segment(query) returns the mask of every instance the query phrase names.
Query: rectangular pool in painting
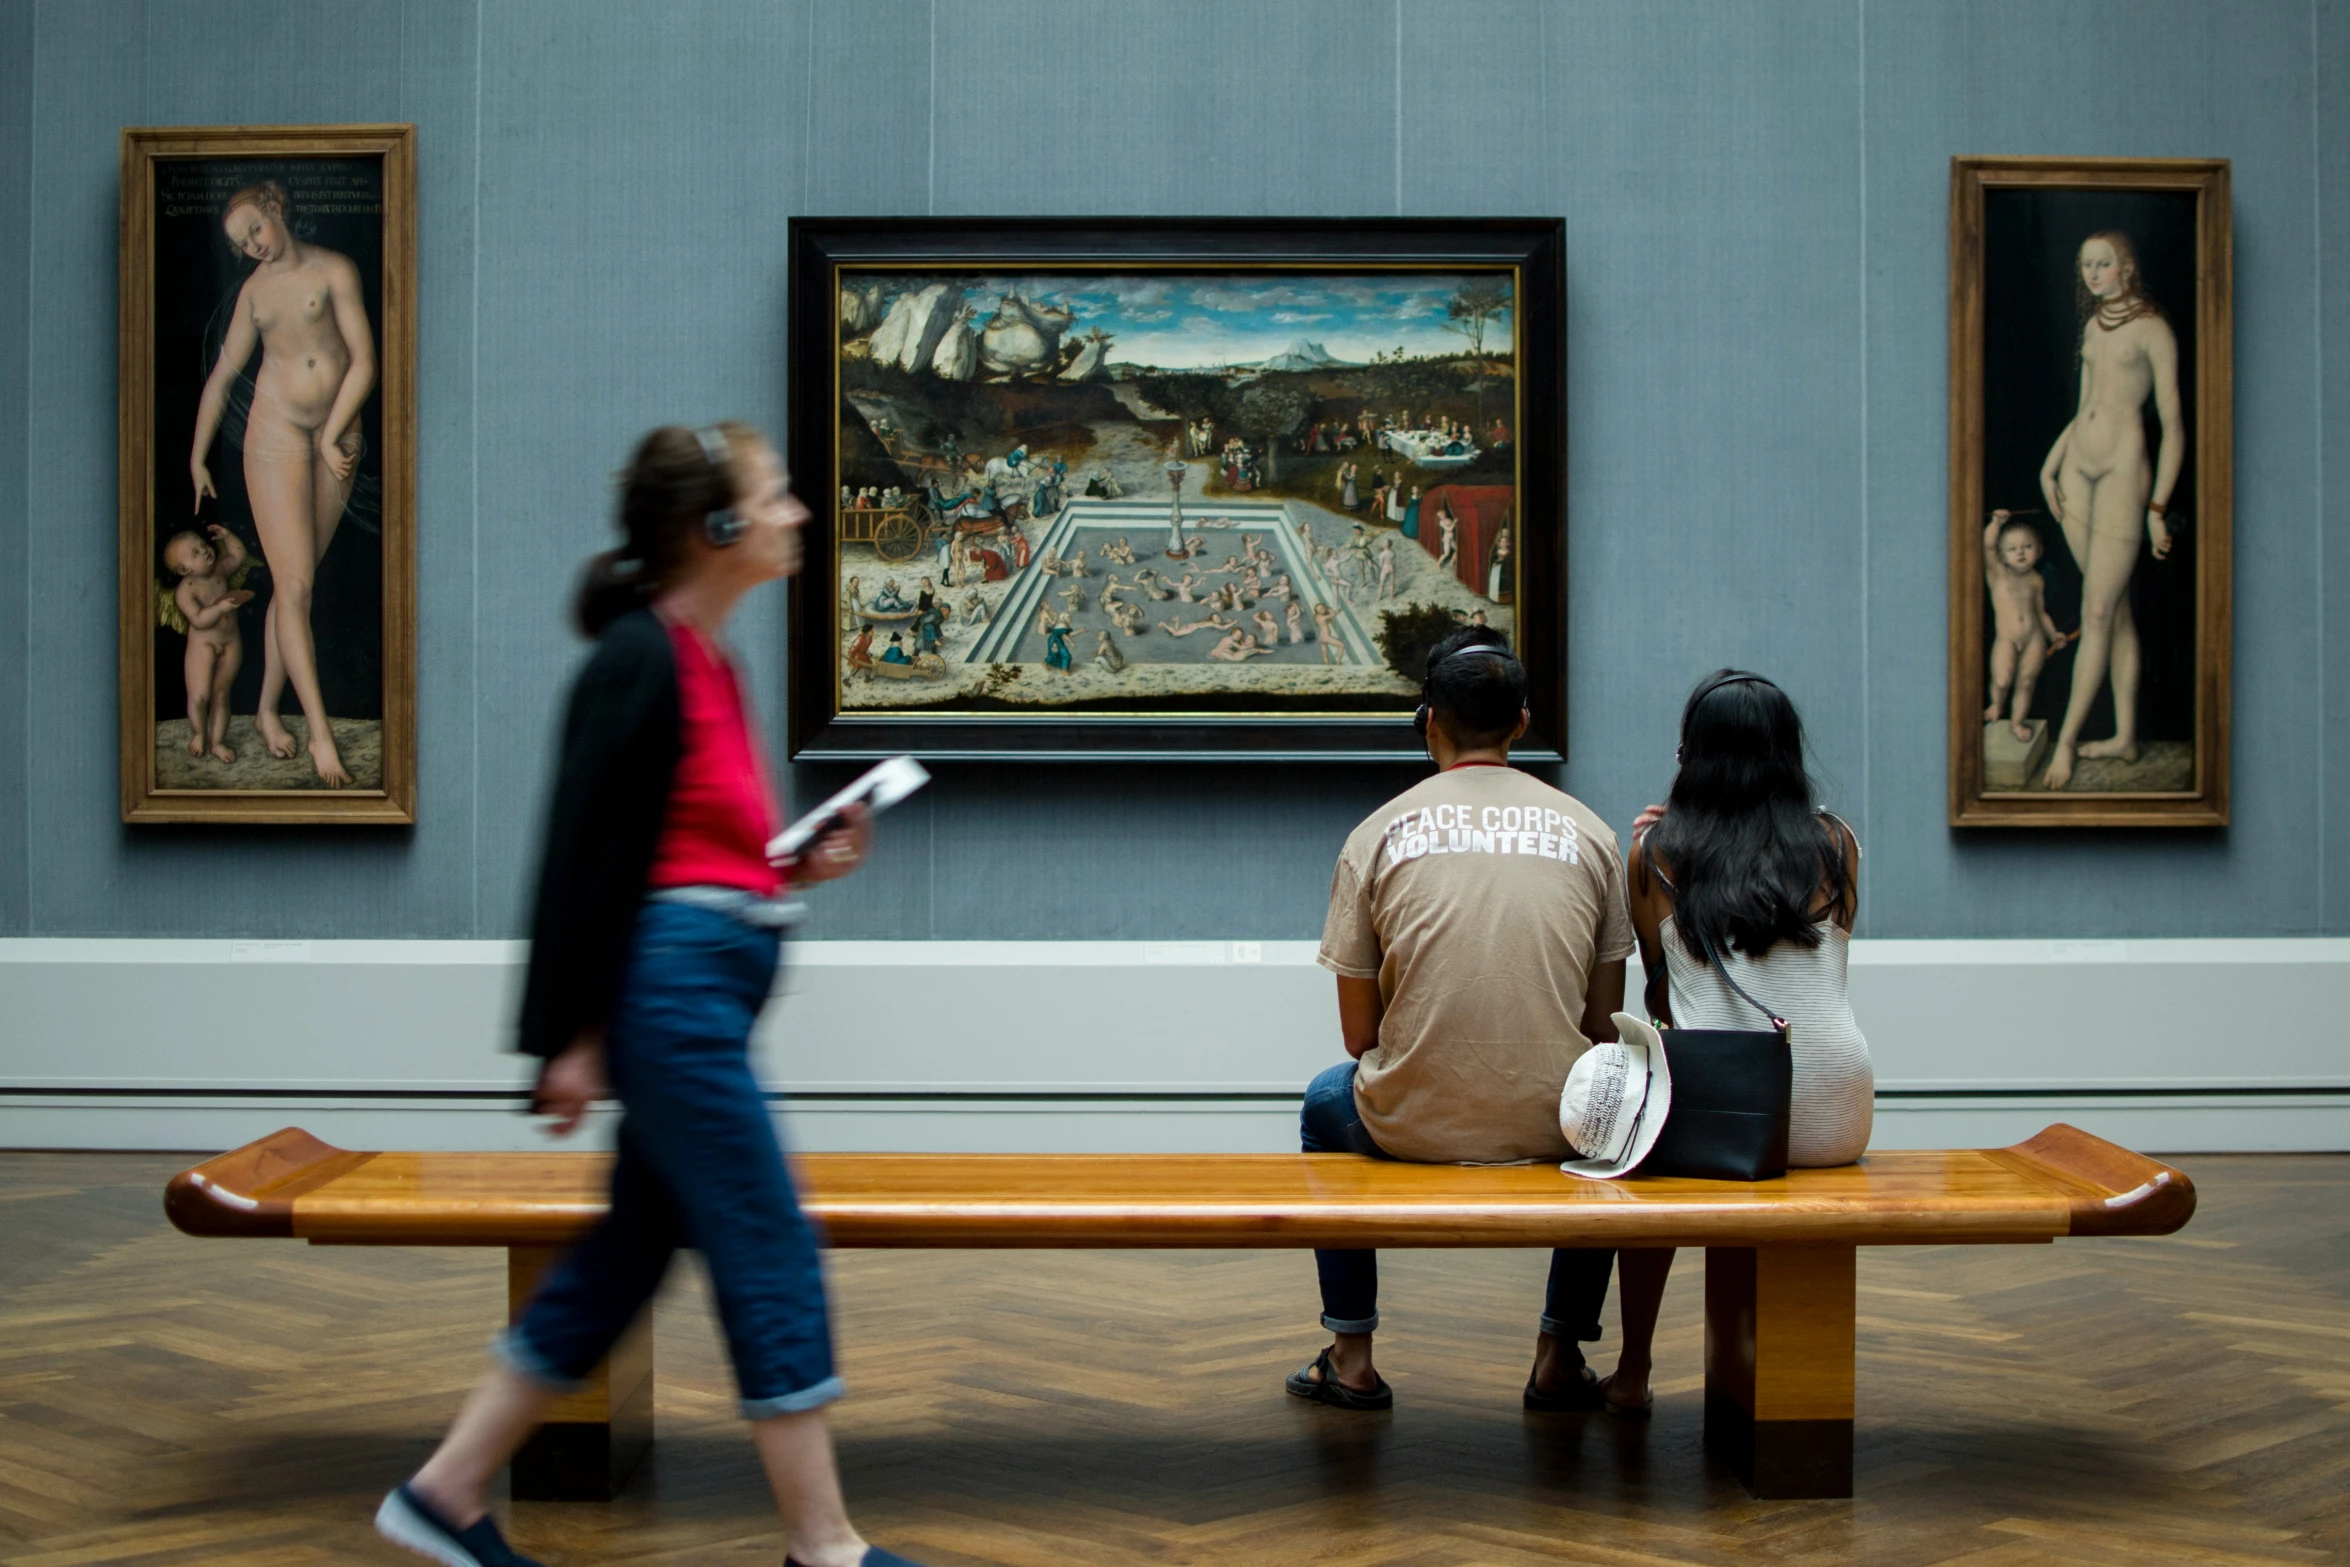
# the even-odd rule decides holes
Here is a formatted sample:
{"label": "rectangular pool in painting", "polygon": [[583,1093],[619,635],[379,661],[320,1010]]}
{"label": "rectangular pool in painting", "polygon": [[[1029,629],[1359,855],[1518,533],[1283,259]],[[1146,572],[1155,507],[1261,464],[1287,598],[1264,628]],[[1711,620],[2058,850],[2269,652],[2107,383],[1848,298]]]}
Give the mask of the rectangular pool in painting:
{"label": "rectangular pool in painting", "polygon": [[[1491,625],[1534,660],[1561,645],[1557,225],[1460,225],[1450,258],[1390,259],[1365,225],[992,225],[989,260],[964,258],[939,224],[795,224],[792,469],[824,526],[794,606],[794,754],[1391,755],[1409,751],[1424,650],[1461,624]],[[897,241],[903,257],[859,256],[876,237]],[[1225,260],[1196,254],[1225,227]],[[1555,748],[1563,714],[1535,742]]]}

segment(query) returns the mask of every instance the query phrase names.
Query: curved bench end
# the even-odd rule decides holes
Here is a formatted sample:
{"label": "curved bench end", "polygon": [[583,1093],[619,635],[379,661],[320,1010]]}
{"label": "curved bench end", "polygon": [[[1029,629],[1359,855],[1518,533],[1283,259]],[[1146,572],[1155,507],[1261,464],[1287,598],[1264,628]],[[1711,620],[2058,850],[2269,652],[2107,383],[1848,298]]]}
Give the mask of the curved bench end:
{"label": "curved bench end", "polygon": [[287,1128],[174,1175],[163,1194],[166,1214],[176,1228],[191,1236],[289,1238],[293,1235],[293,1197],[371,1156],[346,1153],[296,1128]]}
{"label": "curved bench end", "polygon": [[2192,1180],[2182,1171],[2065,1123],[2058,1123],[2022,1143],[1997,1152],[2065,1193],[2071,1204],[2071,1235],[2167,1235],[2181,1229],[2196,1212],[2197,1198]]}

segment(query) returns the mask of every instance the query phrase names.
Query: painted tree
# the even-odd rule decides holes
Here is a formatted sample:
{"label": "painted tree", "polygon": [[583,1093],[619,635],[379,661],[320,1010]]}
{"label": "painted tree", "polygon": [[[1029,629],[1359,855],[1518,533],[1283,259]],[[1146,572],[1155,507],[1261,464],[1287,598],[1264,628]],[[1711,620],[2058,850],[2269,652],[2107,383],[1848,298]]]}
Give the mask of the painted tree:
{"label": "painted tree", "polygon": [[1474,423],[1481,429],[1483,425],[1482,400],[1486,365],[1484,355],[1486,333],[1490,325],[1508,313],[1511,307],[1511,291],[1508,284],[1498,279],[1475,279],[1463,284],[1447,303],[1445,326],[1463,337],[1476,366],[1477,410]]}
{"label": "painted tree", "polygon": [[1507,284],[1497,279],[1479,279],[1463,284],[1446,304],[1446,329],[1459,333],[1467,342],[1471,354],[1483,368],[1485,338],[1488,326],[1510,311],[1511,291]]}
{"label": "painted tree", "polygon": [[1239,399],[1233,415],[1240,431],[1255,440],[1266,455],[1266,479],[1278,480],[1278,452],[1283,442],[1294,440],[1303,429],[1313,401],[1294,376],[1268,375],[1247,388]]}

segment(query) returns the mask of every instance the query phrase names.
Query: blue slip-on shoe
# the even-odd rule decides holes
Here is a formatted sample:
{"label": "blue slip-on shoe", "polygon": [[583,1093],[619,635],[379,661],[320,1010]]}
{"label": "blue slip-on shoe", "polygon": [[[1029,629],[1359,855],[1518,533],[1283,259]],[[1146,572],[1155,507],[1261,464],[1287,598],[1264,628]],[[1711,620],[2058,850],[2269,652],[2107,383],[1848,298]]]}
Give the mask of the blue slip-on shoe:
{"label": "blue slip-on shoe", "polygon": [[404,1483],[386,1497],[375,1518],[376,1532],[398,1545],[451,1567],[542,1567],[538,1562],[512,1551],[488,1514],[461,1531]]}
{"label": "blue slip-on shoe", "polygon": [[[877,1546],[868,1545],[858,1567],[923,1567],[923,1565],[900,1555]],[[802,1567],[794,1559],[786,1557],[784,1567]]]}

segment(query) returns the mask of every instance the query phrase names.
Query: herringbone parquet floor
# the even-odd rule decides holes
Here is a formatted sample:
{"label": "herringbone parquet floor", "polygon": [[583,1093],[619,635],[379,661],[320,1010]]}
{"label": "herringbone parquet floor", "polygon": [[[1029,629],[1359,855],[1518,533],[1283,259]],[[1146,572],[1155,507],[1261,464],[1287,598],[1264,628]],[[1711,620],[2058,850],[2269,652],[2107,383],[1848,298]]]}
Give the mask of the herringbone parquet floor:
{"label": "herringbone parquet floor", "polygon": [[[1517,1407],[1544,1263],[1538,1255],[1388,1253],[1382,1366],[1399,1393],[1392,1416],[1347,1416],[1287,1400],[1278,1380],[1317,1345],[1310,1261],[1291,1253],[842,1253],[832,1260],[838,1330],[852,1391],[836,1422],[854,1510],[874,1539],[948,1567],[1276,1562],[1401,1567],[1552,1563],[1962,1564],[1966,1567],[2258,1567],[2350,1561],[2350,1156],[2192,1158],[2204,1208],[2179,1238],[1862,1252],[1857,1501],[1756,1504],[1700,1454],[1699,1259],[1686,1253],[1667,1301],[1660,1405],[1652,1424],[1524,1415]],[[369,1533],[373,1501],[421,1457],[473,1374],[502,1295],[502,1254],[186,1240],[164,1226],[158,1192],[178,1160],[119,1155],[0,1155],[0,1562],[10,1567],[407,1561]],[[697,1277],[683,1269],[659,1310],[659,1443],[651,1466],[617,1505],[521,1507],[511,1532],[550,1563],[777,1562],[781,1551]]]}

